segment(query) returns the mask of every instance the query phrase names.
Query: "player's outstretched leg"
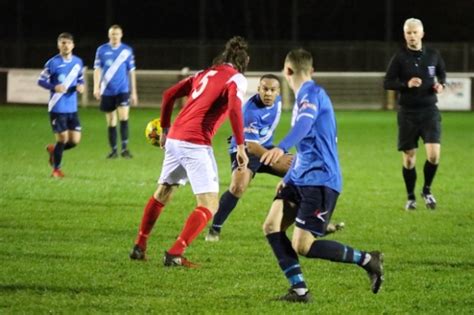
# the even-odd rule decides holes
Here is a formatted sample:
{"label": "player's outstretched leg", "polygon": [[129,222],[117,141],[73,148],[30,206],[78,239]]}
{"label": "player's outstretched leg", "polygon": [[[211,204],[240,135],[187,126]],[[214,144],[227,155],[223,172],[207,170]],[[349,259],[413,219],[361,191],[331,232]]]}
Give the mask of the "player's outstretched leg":
{"label": "player's outstretched leg", "polygon": [[130,258],[134,260],[145,260],[146,258],[145,251],[146,253],[147,241],[149,236],[152,230],[154,225],[163,209],[164,205],[159,201],[152,196],[145,207],[143,215],[141,221],[137,238],[134,245],[129,255]]}
{"label": "player's outstretched leg", "polygon": [[316,258],[338,262],[356,264],[363,268],[367,271],[371,282],[371,289],[373,293],[377,293],[380,289],[383,281],[383,255],[380,251],[367,252],[361,251],[335,241],[329,240],[315,240],[307,253],[300,253],[309,258]]}
{"label": "player's outstretched leg", "polygon": [[190,263],[187,259],[182,256],[185,250],[191,243],[200,233],[206,226],[209,221],[212,217],[212,212],[208,209],[201,206],[197,206],[194,210],[189,216],[186,222],[182,231],[173,245],[166,253],[165,251],[164,262],[164,266],[177,266],[190,267],[197,265]]}

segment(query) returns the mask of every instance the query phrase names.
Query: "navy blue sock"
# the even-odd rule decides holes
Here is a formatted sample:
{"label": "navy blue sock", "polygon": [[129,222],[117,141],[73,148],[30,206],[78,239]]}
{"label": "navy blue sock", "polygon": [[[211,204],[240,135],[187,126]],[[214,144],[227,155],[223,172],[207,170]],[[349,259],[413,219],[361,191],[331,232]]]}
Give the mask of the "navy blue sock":
{"label": "navy blue sock", "polygon": [[126,121],[120,121],[120,133],[121,137],[122,151],[126,150],[127,148],[129,133],[128,124],[128,120],[124,120]]}
{"label": "navy blue sock", "polygon": [[219,202],[219,206],[218,210],[214,216],[212,224],[212,228],[217,231],[220,232],[223,225],[226,220],[237,204],[239,199],[235,196],[228,190],[222,194]]}
{"label": "navy blue sock", "polygon": [[65,144],[64,149],[64,150],[68,150],[74,148],[77,144],[70,142],[69,142]]}
{"label": "navy blue sock", "polygon": [[416,170],[415,168],[411,169],[406,169],[408,168],[403,167],[402,172],[406,187],[407,195],[408,195],[408,199],[413,200],[415,200],[415,195],[414,193],[415,185],[417,177]]}
{"label": "navy blue sock", "polygon": [[423,193],[426,194],[430,194],[431,192],[431,185],[437,170],[438,166],[438,164],[433,164],[431,163],[427,160],[424,165],[424,180]]}
{"label": "navy blue sock", "polygon": [[108,138],[110,146],[111,147],[113,151],[117,151],[117,133],[116,126],[109,126],[108,129]]}
{"label": "navy blue sock", "polygon": [[361,265],[364,261],[366,253],[362,251],[354,249],[350,247],[335,241],[327,240],[315,240],[312,245],[310,249],[306,256],[309,258],[318,258],[338,262],[351,263]]}
{"label": "navy blue sock", "polygon": [[291,242],[286,235],[285,232],[277,232],[266,235],[267,239],[275,255],[278,260],[279,265],[281,269],[284,273],[290,284],[292,288],[297,289],[303,288],[306,289],[307,287],[303,277],[297,254],[292,247]]}
{"label": "navy blue sock", "polygon": [[56,169],[60,168],[62,157],[65,145],[64,143],[58,142],[57,142],[54,148],[54,168]]}

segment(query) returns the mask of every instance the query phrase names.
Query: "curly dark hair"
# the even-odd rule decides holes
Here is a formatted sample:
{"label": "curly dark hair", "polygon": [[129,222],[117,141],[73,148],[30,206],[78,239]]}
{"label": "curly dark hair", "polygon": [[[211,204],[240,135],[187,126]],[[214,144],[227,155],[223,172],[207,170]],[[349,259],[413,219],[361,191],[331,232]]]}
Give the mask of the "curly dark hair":
{"label": "curly dark hair", "polygon": [[247,68],[249,58],[248,51],[248,45],[244,38],[239,36],[235,36],[228,40],[225,46],[225,49],[222,54],[216,57],[213,62],[215,64],[219,64],[228,62],[235,66],[239,72],[244,73]]}

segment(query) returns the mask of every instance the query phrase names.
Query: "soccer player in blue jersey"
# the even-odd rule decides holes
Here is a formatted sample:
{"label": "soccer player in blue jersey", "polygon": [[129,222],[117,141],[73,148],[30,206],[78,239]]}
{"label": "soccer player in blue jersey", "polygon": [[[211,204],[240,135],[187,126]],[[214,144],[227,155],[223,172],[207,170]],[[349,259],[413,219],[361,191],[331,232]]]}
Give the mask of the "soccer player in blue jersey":
{"label": "soccer player in blue jersey", "polygon": [[57,43],[59,53],[47,61],[38,81],[39,85],[50,91],[50,100],[48,104],[48,110],[52,129],[55,135],[56,144],[49,144],[46,148],[49,154],[49,163],[53,168],[52,177],[59,178],[64,177],[61,166],[63,151],[74,148],[80,141],[81,137],[81,127],[78,115],[77,96],[76,92],[83,93],[84,87],[83,63],[80,58],[72,54],[74,46],[74,41],[73,36],[69,33],[62,33],[58,36]]}
{"label": "soccer player in blue jersey", "polygon": [[[206,241],[215,242],[220,240],[220,235],[222,227],[230,214],[236,206],[239,200],[245,192],[256,173],[266,173],[282,177],[284,176],[290,167],[293,155],[287,154],[278,160],[278,162],[271,166],[265,165],[260,162],[261,155],[268,150],[274,147],[273,142],[273,138],[274,132],[279,122],[282,106],[280,94],[280,82],[278,77],[272,74],[265,74],[259,79],[258,93],[251,97],[246,103],[243,108],[244,124],[244,133],[249,161],[247,168],[239,168],[236,159],[236,147],[235,138],[231,138],[229,151],[231,159],[232,174],[230,187],[220,198],[218,211],[214,216],[212,224],[205,239]],[[335,224],[330,223],[327,227],[327,233],[335,232],[343,227],[343,223]]]}
{"label": "soccer player in blue jersey", "polygon": [[94,89],[93,93],[96,99],[100,101],[100,107],[101,111],[105,112],[108,129],[108,139],[111,147],[111,151],[107,156],[108,159],[118,158],[117,147],[117,115],[120,122],[121,148],[121,156],[125,158],[133,158],[128,148],[129,128],[128,124],[129,116],[129,103],[135,106],[138,102],[136,83],[135,67],[135,63],[133,51],[131,47],[121,42],[123,34],[121,27],[118,25],[112,25],[108,30],[109,42],[98,47],[95,58],[94,67]]}
{"label": "soccer player in blue jersey", "polygon": [[[258,89],[258,93],[251,97],[246,103],[243,108],[245,141],[249,151],[260,146],[265,149],[273,148],[273,133],[280,119],[282,103],[281,103],[279,78],[271,74],[265,74],[260,79]],[[232,177],[230,187],[220,198],[218,210],[213,219],[212,225],[206,237],[206,241],[218,241],[222,226],[227,218],[235,207],[256,173],[269,173],[282,177],[285,173],[291,163],[291,155],[286,158],[286,166],[283,171],[260,163],[259,156],[248,152],[249,162],[246,168],[239,168],[236,159],[237,146],[234,137],[231,137],[229,152],[231,157]]]}
{"label": "soccer player in blue jersey", "polygon": [[[355,264],[366,270],[371,281],[372,292],[377,294],[383,281],[383,255],[378,251],[369,252],[361,251],[335,241],[317,239],[325,235],[325,229],[334,211],[337,199],[342,187],[342,181],[338,158],[337,147],[336,121],[331,101],[324,89],[312,80],[312,55],[304,49],[294,49],[287,54],[284,65],[284,75],[295,95],[295,102],[292,119],[292,128],[278,146],[264,153],[261,158],[261,162],[267,165],[272,165],[291,147],[296,146],[297,153],[289,170],[277,188],[277,194],[263,226],[264,232],[276,258],[291,287],[286,295],[278,299],[290,302],[310,302],[311,298],[299,264],[298,255],[340,262]],[[292,241],[286,236],[286,229],[295,222]]]}

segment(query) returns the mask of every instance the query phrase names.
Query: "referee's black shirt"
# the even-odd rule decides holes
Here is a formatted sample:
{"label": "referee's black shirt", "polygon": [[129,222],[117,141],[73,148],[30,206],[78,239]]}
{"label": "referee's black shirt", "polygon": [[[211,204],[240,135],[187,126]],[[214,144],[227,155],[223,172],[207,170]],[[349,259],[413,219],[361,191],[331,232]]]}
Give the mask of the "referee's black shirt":
{"label": "referee's black shirt", "polygon": [[[384,81],[384,88],[387,90],[394,90],[399,91],[399,105],[405,110],[415,110],[433,106],[437,103],[437,97],[433,88],[436,76],[439,83],[444,85],[446,82],[445,64],[440,54],[437,50],[423,46],[422,50],[418,51],[411,50],[406,47],[402,48],[399,52],[394,55],[388,67]],[[414,77],[419,77],[422,81],[421,87],[416,87],[408,88],[408,81]]]}

